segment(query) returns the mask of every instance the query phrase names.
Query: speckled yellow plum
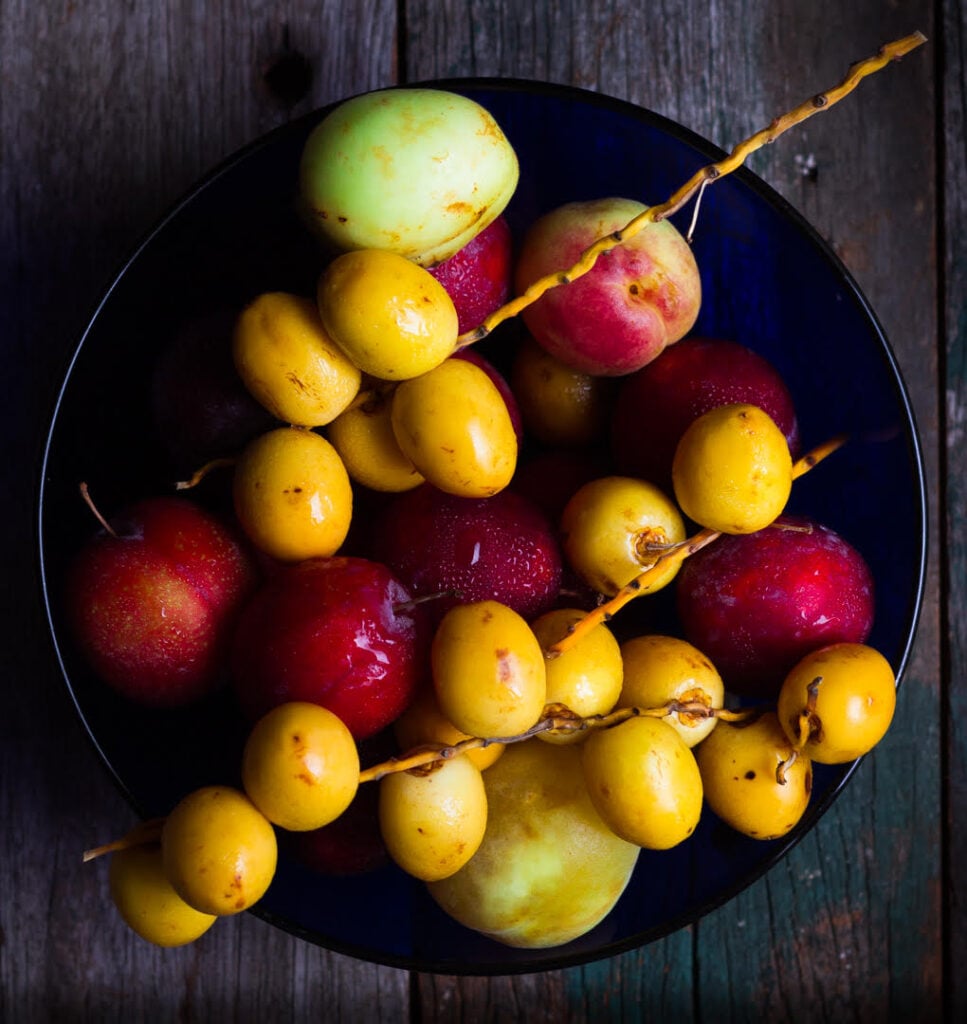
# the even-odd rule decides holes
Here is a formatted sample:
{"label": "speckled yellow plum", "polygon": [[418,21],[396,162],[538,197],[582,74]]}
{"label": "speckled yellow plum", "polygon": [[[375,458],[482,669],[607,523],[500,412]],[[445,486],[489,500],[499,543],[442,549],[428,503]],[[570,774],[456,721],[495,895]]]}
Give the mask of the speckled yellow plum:
{"label": "speckled yellow plum", "polygon": [[392,396],[375,393],[346,410],[330,423],[325,433],[339,455],[351,479],[373,490],[388,493],[399,493],[413,489],[424,482],[424,478],[401,450],[392,427]]}
{"label": "speckled yellow plum", "polygon": [[516,432],[505,400],[484,370],[465,359],[451,358],[429,372],[400,384],[394,394],[391,415],[393,429],[401,450],[428,482],[444,492],[461,497],[480,498],[491,497],[510,483],[517,465],[518,444]]}
{"label": "speckled yellow plum", "polygon": [[327,557],[336,553],[347,536],[352,516],[352,490],[348,474],[334,447],[318,433],[300,428],[281,427],[262,435],[247,446],[235,467],[233,494],[236,516],[246,534],[261,551],[282,561],[295,562],[314,557]]}
{"label": "speckled yellow plum", "polygon": [[664,850],[673,848],[689,837],[697,826],[702,810],[702,782],[694,755],[674,729],[662,718],[636,717],[609,728],[595,730],[581,747],[583,765],[589,793],[597,811],[612,830],[627,841],[647,849]]}
{"label": "speckled yellow plum", "polygon": [[232,915],[248,909],[264,895],[275,874],[278,852],[274,829],[246,795],[233,787],[212,785],[194,791],[183,798],[166,818],[162,831],[161,843],[164,871],[178,895],[187,903],[203,914]]}
{"label": "speckled yellow plum", "polygon": [[[893,719],[896,706],[896,683],[892,667],[880,652],[865,644],[843,642],[823,647],[805,656],[788,674],[780,690],[777,705],[779,720],[787,736],[794,744],[799,738],[800,715],[806,715],[804,752],[816,763],[837,764],[851,761],[870,751],[885,735]],[[810,687],[815,683],[815,699],[810,699]]]}
{"label": "speckled yellow plum", "polygon": [[454,606],[447,612],[437,629],[431,645],[431,664],[434,687],[441,711],[457,728],[471,736],[486,738],[514,736],[527,730],[539,720],[546,698],[546,672],[543,652],[537,639],[525,620],[515,611],[497,601],[487,600]]}
{"label": "speckled yellow plum", "polygon": [[458,317],[452,300],[444,287],[426,270],[402,256],[376,249],[364,249],[343,254],[329,264],[320,277],[317,289],[318,310],[325,329],[348,358],[363,371],[381,380],[405,380],[427,372],[445,360],[454,350],[458,332]]}
{"label": "speckled yellow plum", "polygon": [[675,497],[685,515],[704,527],[729,534],[747,534],[763,529],[782,513],[791,492],[793,464],[785,436],[768,414],[759,407],[746,403],[735,403],[711,409],[693,421],[679,440],[673,461],[672,472]]}
{"label": "speckled yellow plum", "polygon": [[[655,634],[630,637],[621,646],[623,669],[623,684],[617,703],[618,707],[660,708],[672,701],[697,702],[710,709],[724,707],[724,685],[720,675],[709,659],[693,645],[677,637]],[[709,734],[718,722],[717,717],[684,711],[668,716],[665,720],[674,728],[689,747],[694,747]]]}
{"label": "speckled yellow plum", "polygon": [[361,379],[360,371],[324,330],[315,301],[310,298],[284,292],[269,292],[256,297],[241,313],[236,323],[233,338],[233,359],[239,375],[249,391],[267,410],[284,423],[307,427],[324,426],[341,413],[357,395]]}
{"label": "speckled yellow plum", "polygon": [[[598,624],[567,651],[545,658],[547,690],[546,701],[547,705],[560,704],[581,717],[605,714],[613,708],[621,691],[623,675],[623,664],[619,645],[614,635],[606,625]],[[587,614],[580,609],[560,608],[545,613],[532,623],[532,628],[544,651],[568,634],[569,629]],[[540,739],[549,742],[577,742],[587,737],[587,731],[551,731],[539,733]]]}
{"label": "speckled yellow plum", "polygon": [[390,856],[407,873],[424,881],[443,879],[458,871],[476,852],[484,836],[487,823],[487,798],[480,770],[464,754],[437,764],[433,769],[391,773],[380,780],[379,817],[381,833]]}
{"label": "speckled yellow plum", "polygon": [[733,723],[723,720],[695,750],[706,800],[711,810],[734,829],[753,838],[765,840],[778,838],[790,832],[800,820],[808,805],[812,787],[812,766],[809,757],[801,754],[786,767],[783,783],[777,777],[777,767],[790,761],[793,749],[774,712],[770,710],[751,722]]}
{"label": "speckled yellow plum", "polygon": [[[682,542],[686,535],[684,522],[673,501],[658,487],[648,482],[625,476],[607,476],[585,483],[566,503],[561,519],[564,552],[572,568],[593,588],[610,597],[637,576],[654,565],[669,546]],[[680,562],[668,562],[655,571],[654,577],[642,586],[641,594],[655,592],[670,583],[680,569]]]}
{"label": "speckled yellow plum", "polygon": [[173,947],[187,944],[197,939],[209,929],[216,920],[216,915],[198,911],[185,902],[174,889],[164,870],[160,845],[156,843],[136,844],[112,854],[109,867],[109,883],[112,900],[125,923],[142,938],[160,947]]}
{"label": "speckled yellow plum", "polygon": [[255,805],[272,823],[291,831],[307,831],[322,827],[338,818],[348,807],[357,791],[360,765],[356,743],[349,729],[335,713],[320,705],[304,701],[291,701],[275,707],[255,723],[244,745],[241,769],[244,790]]}

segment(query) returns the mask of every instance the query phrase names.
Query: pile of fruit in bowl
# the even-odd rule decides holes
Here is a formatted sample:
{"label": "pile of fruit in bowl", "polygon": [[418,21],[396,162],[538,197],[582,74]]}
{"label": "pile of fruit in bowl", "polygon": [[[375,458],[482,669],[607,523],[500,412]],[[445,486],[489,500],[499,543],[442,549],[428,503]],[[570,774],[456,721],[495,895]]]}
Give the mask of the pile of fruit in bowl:
{"label": "pile of fruit in bowl", "polygon": [[[806,224],[750,173],[739,172],[707,191],[693,234],[665,220],[625,230],[717,153],[706,142],[643,110],[578,91],[534,84],[466,82],[365,94],[274,133],[218,169],[150,235],[112,286],[78,348],[55,413],[44,469],[40,527],[45,586],[55,643],[74,699],[93,739],[143,821],[106,846],[112,897],[124,920],[147,939],[167,946],[195,940],[220,918],[248,909],[320,944],[380,962],[465,973],[539,969],[603,956],[670,932],[749,884],[810,827],[889,726],[917,615],[923,572],[923,483],[912,415],[886,340],[848,274]],[[612,243],[579,273],[581,257],[602,238]]]}

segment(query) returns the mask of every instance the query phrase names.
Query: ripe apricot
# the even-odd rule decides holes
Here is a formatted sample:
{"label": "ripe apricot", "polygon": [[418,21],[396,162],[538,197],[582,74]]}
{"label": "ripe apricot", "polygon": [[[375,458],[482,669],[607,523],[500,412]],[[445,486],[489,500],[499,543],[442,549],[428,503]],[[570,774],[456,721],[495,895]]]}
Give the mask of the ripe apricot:
{"label": "ripe apricot", "polygon": [[758,407],[747,403],[735,403],[710,409],[691,423],[678,443],[672,466],[673,485],[676,498],[684,514],[703,527],[729,534],[753,533],[769,525],[783,510],[791,493],[793,464],[786,438],[770,416]]}

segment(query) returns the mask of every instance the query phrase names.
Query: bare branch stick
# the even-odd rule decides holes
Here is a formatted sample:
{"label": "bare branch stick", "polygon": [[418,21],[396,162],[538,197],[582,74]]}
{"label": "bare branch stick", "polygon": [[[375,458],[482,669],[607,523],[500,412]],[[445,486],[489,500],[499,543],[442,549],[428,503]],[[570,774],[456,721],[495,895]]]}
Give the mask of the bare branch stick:
{"label": "bare branch stick", "polygon": [[[648,584],[671,563],[680,563],[721,536],[720,532],[705,528],[681,544],[676,545],[658,558],[656,562],[623,587],[610,599],[589,612],[571,626],[565,636],[547,648],[545,653],[550,657],[558,656],[575,645],[583,637],[598,625],[607,622],[630,601],[648,591]],[[805,453],[793,466],[792,475],[794,480],[800,477],[842,446],[846,440],[846,436],[838,436]]]}
{"label": "bare branch stick", "polygon": [[590,271],[598,257],[635,235],[649,224],[665,219],[683,207],[699,189],[727,175],[742,165],[750,154],[775,140],[784,133],[820,111],[828,109],[853,91],[862,79],[880,70],[889,63],[900,58],[926,42],[924,34],[918,31],[885,45],[873,56],[852,65],[844,78],[837,86],[813,96],[738,144],[726,158],[700,169],[665,202],[648,208],[620,229],[594,243],[584,251],[575,265],[566,271],[552,273],[536,280],[523,292],[490,315],[478,326],[459,336],[456,343],[458,349],[482,340],[504,321],[517,315],[555,286],[570,283]]}
{"label": "bare branch stick", "polygon": [[550,732],[568,734],[594,729],[613,727],[633,717],[665,718],[676,714],[699,718],[719,718],[730,721],[739,721],[760,713],[759,709],[732,710],[724,708],[714,708],[701,700],[680,701],[673,700],[657,708],[623,707],[604,714],[581,717],[562,705],[552,705],[538,722],[528,730],[514,736],[488,738],[472,737],[450,746],[425,745],[360,771],[359,783],[377,781],[391,773],[429,767],[457,757],[470,751],[497,744],[507,745],[529,740],[542,733]]}

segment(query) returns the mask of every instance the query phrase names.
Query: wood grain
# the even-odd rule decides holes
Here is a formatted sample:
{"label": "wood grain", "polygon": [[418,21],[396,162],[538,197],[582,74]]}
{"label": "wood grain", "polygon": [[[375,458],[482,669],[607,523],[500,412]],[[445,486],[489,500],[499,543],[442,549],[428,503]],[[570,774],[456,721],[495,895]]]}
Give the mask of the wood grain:
{"label": "wood grain", "polygon": [[944,468],[942,556],[945,602],[942,608],[942,634],[949,639],[945,697],[946,729],[943,737],[947,770],[946,805],[947,836],[945,887],[950,931],[946,953],[948,998],[951,1020],[967,1014],[967,981],[959,967],[967,956],[967,882],[963,868],[967,851],[967,823],[963,817],[967,801],[967,693],[962,683],[967,676],[967,545],[964,530],[967,514],[967,461],[963,452],[967,435],[967,247],[967,85],[967,26],[962,5],[948,2],[944,11],[943,58],[947,69],[943,97],[943,145],[942,294],[944,373],[941,379]]}
{"label": "wood grain", "polygon": [[[6,388],[5,443],[25,456],[3,467],[3,507],[8,510],[3,565],[21,584],[4,595],[3,677],[9,690],[0,751],[3,887],[0,958],[0,1020],[270,1020],[333,1015],[347,1019],[408,1019],[408,975],[333,955],[280,933],[251,916],[224,921],[193,948],[164,953],[147,946],[117,920],[107,900],[103,865],[80,865],[83,847],[125,832],[134,819],[83,735],[49,652],[37,599],[31,518],[42,432],[55,382],[95,300],[127,252],[191,183],[232,151],[290,117],[355,92],[391,84],[396,70],[396,5],[385,0],[357,3],[351,19],[342,3],[261,5],[241,2],[221,4],[10,3],[0,9],[0,94],[3,363],[19,368],[17,387]],[[312,63],[311,85],[299,100],[283,102],[269,87],[264,74],[288,50],[304,53]]]}
{"label": "wood grain", "polygon": [[[652,3],[490,0],[227,3],[0,0],[0,340],[6,377],[0,499],[6,512],[2,562],[12,583],[3,592],[0,670],[8,698],[0,726],[0,1020],[362,1020],[366,1021],[561,1020],[936,1020],[946,991],[949,1020],[964,1016],[967,992],[959,966],[967,952],[967,917],[961,871],[967,840],[960,813],[967,797],[965,665],[964,422],[967,325],[962,307],[967,281],[967,155],[964,151],[964,23],[959,0],[943,0],[941,25],[923,0],[753,4],[660,0]],[[240,146],[286,119],[355,92],[403,81],[467,75],[512,76],[575,84],[644,104],[727,147],[783,109],[838,80],[848,64],[918,27],[931,44],[865,83],[853,97],[752,159],[751,166],[798,208],[832,244],[869,298],[891,339],[919,420],[932,503],[930,576],[920,631],[893,730],[817,828],[765,878],[700,922],[644,949],[582,968],[492,979],[417,976],[332,954],[282,934],[250,915],[224,921],[192,948],[163,952],[147,947],[120,924],[107,903],[103,865],[81,866],[80,849],[128,828],[132,814],[103,771],[73,712],[48,649],[33,558],[33,506],[44,425],[65,360],[100,291],[134,243],[198,176]]]}

